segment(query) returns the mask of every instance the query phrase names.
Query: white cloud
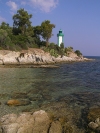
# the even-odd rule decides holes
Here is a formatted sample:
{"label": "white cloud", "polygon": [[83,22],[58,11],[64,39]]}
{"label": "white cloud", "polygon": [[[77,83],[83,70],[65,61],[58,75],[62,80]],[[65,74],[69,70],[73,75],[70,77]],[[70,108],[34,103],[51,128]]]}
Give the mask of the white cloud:
{"label": "white cloud", "polygon": [[33,5],[33,6],[37,7],[41,10],[47,13],[48,12],[49,12],[57,6],[58,2],[58,0],[30,0],[30,1]]}
{"label": "white cloud", "polygon": [[6,21],[6,19],[0,16],[0,23],[4,21]]}
{"label": "white cloud", "polygon": [[23,1],[22,0],[21,5],[26,5],[26,3],[27,2]]}
{"label": "white cloud", "polygon": [[6,3],[11,9],[12,11],[16,11],[18,7],[16,3],[12,1],[10,1]]}

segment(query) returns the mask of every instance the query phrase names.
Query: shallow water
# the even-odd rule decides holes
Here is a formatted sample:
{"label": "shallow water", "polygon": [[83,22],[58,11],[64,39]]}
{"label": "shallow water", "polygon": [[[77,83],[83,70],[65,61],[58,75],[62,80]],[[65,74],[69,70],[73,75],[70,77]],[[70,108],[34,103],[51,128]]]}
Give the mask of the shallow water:
{"label": "shallow water", "polygon": [[[17,113],[21,112],[25,110],[30,110],[32,109],[37,110],[43,107],[45,110],[44,106],[48,106],[53,103],[58,103],[67,101],[69,106],[71,107],[75,107],[82,108],[93,106],[100,106],[99,101],[100,103],[100,57],[93,57],[96,59],[95,61],[87,62],[68,63],[64,64],[59,64],[59,68],[0,68],[0,103],[1,101],[0,110],[0,116],[10,113]],[[28,100],[32,103],[31,104],[22,106],[10,106],[6,105],[6,102],[11,99],[24,99]]]}

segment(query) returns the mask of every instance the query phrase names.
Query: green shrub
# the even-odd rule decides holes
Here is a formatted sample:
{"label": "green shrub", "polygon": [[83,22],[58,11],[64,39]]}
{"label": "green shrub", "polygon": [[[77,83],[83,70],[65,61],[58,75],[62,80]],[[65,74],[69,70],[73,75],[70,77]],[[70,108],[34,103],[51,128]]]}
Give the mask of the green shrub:
{"label": "green shrub", "polygon": [[64,49],[64,43],[61,43],[60,48],[63,49]]}
{"label": "green shrub", "polygon": [[57,58],[58,56],[58,54],[56,50],[52,49],[50,51],[51,56],[53,56]]}
{"label": "green shrub", "polygon": [[69,47],[65,48],[65,50],[66,54],[68,52],[72,52],[73,51],[73,47]]}
{"label": "green shrub", "polygon": [[82,56],[82,53],[78,50],[77,50],[74,52],[78,55],[76,56]]}

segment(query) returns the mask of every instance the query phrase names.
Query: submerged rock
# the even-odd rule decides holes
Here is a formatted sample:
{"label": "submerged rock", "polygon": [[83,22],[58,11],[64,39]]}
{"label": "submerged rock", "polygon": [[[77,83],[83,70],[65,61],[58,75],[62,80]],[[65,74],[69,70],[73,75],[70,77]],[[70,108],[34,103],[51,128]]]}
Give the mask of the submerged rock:
{"label": "submerged rock", "polygon": [[0,119],[1,127],[0,126],[1,130],[1,133],[68,133],[66,132],[71,133],[75,133],[79,132],[79,133],[83,133],[82,131],[76,130],[73,127],[70,123],[70,119],[68,123],[68,119],[67,121],[63,118],[59,118],[59,117],[55,119],[51,119],[50,114],[44,111],[45,110],[39,110],[41,111],[37,111],[33,113],[34,112],[25,112],[18,115],[16,114],[9,114],[4,116]]}
{"label": "submerged rock", "polygon": [[62,127],[60,122],[58,121],[54,121],[56,122],[52,122],[49,133],[62,133]]}
{"label": "submerged rock", "polygon": [[30,97],[29,95],[29,100],[32,101],[42,101],[43,99],[42,100],[42,95],[31,95]]}
{"label": "submerged rock", "polygon": [[89,122],[92,121],[94,121],[98,118],[100,118],[100,108],[91,108],[89,111],[87,118]]}
{"label": "submerged rock", "polygon": [[97,133],[99,133],[100,131],[100,108],[91,108],[89,111],[87,118],[88,122],[89,122],[88,125],[88,130],[95,131]]}
{"label": "submerged rock", "polygon": [[20,99],[18,98],[24,99],[28,98],[27,93],[23,93],[19,92],[20,93],[17,92],[12,94],[11,93],[11,98],[16,99]]}
{"label": "submerged rock", "polygon": [[91,122],[88,124],[89,128],[90,128],[94,130],[99,126],[98,124],[94,122]]}
{"label": "submerged rock", "polygon": [[27,105],[31,103],[29,100],[23,99],[10,99],[12,100],[8,100],[6,104],[10,106],[20,106]]}

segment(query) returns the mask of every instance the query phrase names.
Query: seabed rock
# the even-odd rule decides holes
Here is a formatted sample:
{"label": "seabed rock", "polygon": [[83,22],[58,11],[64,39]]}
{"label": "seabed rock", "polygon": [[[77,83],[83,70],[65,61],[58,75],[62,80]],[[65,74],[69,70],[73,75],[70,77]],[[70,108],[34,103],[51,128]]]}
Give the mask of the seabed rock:
{"label": "seabed rock", "polygon": [[16,93],[11,94],[11,98],[16,99],[20,99],[18,98],[24,99],[28,98],[27,93],[15,92]]}
{"label": "seabed rock", "polygon": [[9,114],[4,116],[0,119],[1,127],[0,129],[1,133],[62,133],[62,129],[61,125],[59,121],[52,122],[48,116],[48,114],[43,110],[39,110],[41,111],[37,111],[33,113],[26,112],[28,113],[22,113],[18,115],[16,114]]}
{"label": "seabed rock", "polygon": [[[43,110],[38,110],[40,111],[30,112],[25,112],[18,114],[12,114],[4,115],[0,120],[0,131],[1,131],[0,133],[85,133],[82,130],[78,129],[77,128],[72,122],[71,124],[71,119],[66,118],[64,117],[60,117],[64,115],[60,113],[58,117],[55,116],[49,112],[48,113]],[[67,116],[71,118],[73,116]],[[71,114],[70,111],[69,113]],[[62,111],[60,112],[62,113]]]}
{"label": "seabed rock", "polygon": [[95,133],[100,133],[100,108],[91,108],[89,111],[87,118],[88,122],[89,122],[88,125],[88,130],[92,132],[93,130],[94,132]]}
{"label": "seabed rock", "polygon": [[8,100],[6,104],[10,106],[18,106],[29,105],[31,102],[29,100],[25,99],[11,99],[9,100]]}

